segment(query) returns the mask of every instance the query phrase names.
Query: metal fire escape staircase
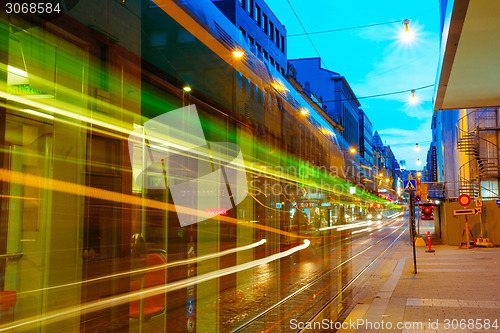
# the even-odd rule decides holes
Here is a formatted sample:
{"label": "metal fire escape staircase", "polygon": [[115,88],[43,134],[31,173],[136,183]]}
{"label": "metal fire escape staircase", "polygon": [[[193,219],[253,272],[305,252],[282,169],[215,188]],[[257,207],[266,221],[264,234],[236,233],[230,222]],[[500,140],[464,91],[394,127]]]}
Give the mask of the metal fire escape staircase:
{"label": "metal fire escape staircase", "polygon": [[[459,168],[459,194],[467,194],[473,197],[479,197],[481,186],[481,180],[500,177],[499,156],[499,147],[494,143],[480,135],[480,131],[490,130],[491,128],[480,127],[481,124],[487,124],[492,121],[496,122],[496,109],[486,109],[482,110],[473,110],[463,117],[457,123],[457,149],[468,156],[470,159]],[[463,129],[462,122],[472,119],[471,123],[466,125],[467,130]],[[499,130],[498,126],[491,129],[492,130]]]}

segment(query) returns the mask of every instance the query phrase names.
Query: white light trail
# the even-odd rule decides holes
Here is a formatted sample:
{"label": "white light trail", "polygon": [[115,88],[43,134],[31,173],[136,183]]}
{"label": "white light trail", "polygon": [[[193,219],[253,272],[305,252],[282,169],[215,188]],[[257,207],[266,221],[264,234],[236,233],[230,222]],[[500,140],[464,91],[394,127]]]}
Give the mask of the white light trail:
{"label": "white light trail", "polygon": [[0,326],[0,332],[22,329],[26,329],[29,327],[43,323],[47,324],[87,313],[101,310],[113,306],[129,303],[129,302],[181,289],[217,278],[261,265],[290,255],[306,248],[310,245],[310,240],[304,240],[304,244],[295,247],[281,253],[275,254],[265,258],[234,266],[175,282],[145,289],[138,291],[129,292],[122,295],[111,297],[101,299],[81,305],[74,306],[61,311],[57,311],[49,314],[35,316],[26,320],[18,320],[14,322]]}
{"label": "white light trail", "polygon": [[167,269],[168,268],[185,265],[227,255],[233,253],[250,249],[254,248],[263,244],[266,242],[266,239],[262,239],[261,241],[251,244],[244,246],[210,254],[203,256],[198,257],[185,260],[177,261],[151,267],[104,276],[99,277],[87,280],[44,288],[18,293],[18,296],[22,296],[28,294],[43,291],[63,288],[72,287],[78,285],[91,283],[100,281],[112,278],[124,277],[124,276],[140,274],[146,273],[149,271],[154,271],[163,268]]}
{"label": "white light trail", "polygon": [[40,117],[41,117],[53,120],[54,118],[54,116],[50,115],[40,112],[28,109],[19,109],[19,111],[20,111],[31,114],[36,115]]}
{"label": "white light trail", "polygon": [[27,72],[25,71],[9,65],[7,67],[7,71],[14,74],[27,78],[28,76]]}

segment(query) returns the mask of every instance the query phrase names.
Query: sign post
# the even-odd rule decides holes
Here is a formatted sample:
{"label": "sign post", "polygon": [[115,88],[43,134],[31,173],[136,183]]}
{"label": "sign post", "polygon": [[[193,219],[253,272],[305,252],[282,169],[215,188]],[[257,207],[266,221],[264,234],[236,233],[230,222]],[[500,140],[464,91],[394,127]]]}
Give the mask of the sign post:
{"label": "sign post", "polygon": [[411,241],[412,243],[413,253],[414,269],[413,273],[416,274],[417,272],[416,258],[415,239],[416,234],[415,229],[415,203],[414,192],[416,189],[416,185],[415,180],[411,179],[405,181],[404,186],[405,191],[408,191],[409,195],[409,224]]}
{"label": "sign post", "polygon": [[[469,249],[473,247],[473,245],[471,245],[469,235],[473,238],[473,235],[469,227],[468,222],[467,215],[478,214],[482,213],[482,208],[480,207],[478,208],[470,209],[454,210],[454,216],[460,215],[464,215],[465,219],[465,225],[462,234],[459,247],[460,248],[464,247],[463,246],[464,233],[466,237],[466,244],[465,249]],[[471,199],[469,195],[465,194],[461,194],[458,198],[458,203],[465,208],[471,203]]]}

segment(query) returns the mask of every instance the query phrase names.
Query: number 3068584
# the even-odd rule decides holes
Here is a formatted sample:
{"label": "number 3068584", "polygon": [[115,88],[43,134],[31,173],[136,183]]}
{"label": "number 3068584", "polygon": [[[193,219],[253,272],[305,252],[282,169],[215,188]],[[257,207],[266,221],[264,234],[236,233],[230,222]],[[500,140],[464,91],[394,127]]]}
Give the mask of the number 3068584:
{"label": "number 3068584", "polygon": [[59,3],[53,4],[49,2],[45,3],[41,2],[42,3],[6,3],[6,13],[9,14],[13,13],[14,14],[43,14],[60,13],[61,11]]}

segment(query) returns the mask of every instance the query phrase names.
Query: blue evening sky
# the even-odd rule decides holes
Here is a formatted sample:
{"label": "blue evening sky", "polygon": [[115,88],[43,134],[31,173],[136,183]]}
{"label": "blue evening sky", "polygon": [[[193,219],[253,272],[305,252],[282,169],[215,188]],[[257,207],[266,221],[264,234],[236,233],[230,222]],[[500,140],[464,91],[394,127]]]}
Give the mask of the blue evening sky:
{"label": "blue evening sky", "polygon": [[[407,169],[422,169],[425,163],[427,151],[431,140],[431,119],[433,112],[433,87],[416,91],[419,104],[413,105],[408,102],[411,92],[374,98],[362,98],[360,97],[413,89],[434,84],[439,54],[439,0],[358,0],[354,1],[322,0],[289,0],[308,33],[319,31],[373,24],[406,19],[410,20],[409,28],[416,34],[412,42],[402,42],[399,35],[405,28],[401,22],[350,30],[310,35],[327,69],[337,72],[345,77],[361,103],[361,108],[365,111],[384,142],[390,145],[398,160],[406,160]],[[286,0],[264,0],[286,28],[288,35],[304,33],[299,23]],[[306,36],[289,36],[287,54],[289,59],[316,57],[316,52]],[[420,151],[415,151],[415,143],[419,143]],[[423,163],[417,166],[417,158]]]}

